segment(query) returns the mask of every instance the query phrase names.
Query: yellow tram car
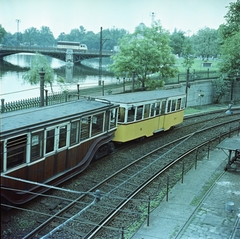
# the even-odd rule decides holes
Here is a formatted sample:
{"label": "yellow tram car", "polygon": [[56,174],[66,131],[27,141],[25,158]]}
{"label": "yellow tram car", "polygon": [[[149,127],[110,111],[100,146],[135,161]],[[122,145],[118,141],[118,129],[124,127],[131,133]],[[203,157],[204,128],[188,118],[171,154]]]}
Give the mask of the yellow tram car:
{"label": "yellow tram car", "polygon": [[153,91],[134,92],[126,94],[121,94],[105,96],[104,99],[110,101],[111,103],[120,105],[120,108],[118,116],[118,127],[116,131],[113,140],[115,142],[121,143],[133,140],[151,136],[155,133],[168,130],[173,126],[177,125],[183,122],[184,112],[186,96],[185,94],[175,90],[155,90]]}

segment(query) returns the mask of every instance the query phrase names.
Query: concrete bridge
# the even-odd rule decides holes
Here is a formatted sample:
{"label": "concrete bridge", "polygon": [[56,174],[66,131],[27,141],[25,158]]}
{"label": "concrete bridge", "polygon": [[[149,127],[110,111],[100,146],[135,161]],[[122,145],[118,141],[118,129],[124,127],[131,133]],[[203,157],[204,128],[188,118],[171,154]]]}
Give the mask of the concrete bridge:
{"label": "concrete bridge", "polygon": [[[74,63],[80,62],[83,60],[92,58],[96,58],[100,57],[100,51],[94,50],[88,50],[84,52],[83,51],[68,49],[68,50],[55,47],[47,47],[27,46],[0,46],[0,59],[3,59],[3,57],[14,54],[21,53],[39,53],[43,55],[47,55],[51,57],[59,59],[63,61],[70,61]],[[112,51],[102,51],[101,56],[104,57],[109,57],[114,54]]]}

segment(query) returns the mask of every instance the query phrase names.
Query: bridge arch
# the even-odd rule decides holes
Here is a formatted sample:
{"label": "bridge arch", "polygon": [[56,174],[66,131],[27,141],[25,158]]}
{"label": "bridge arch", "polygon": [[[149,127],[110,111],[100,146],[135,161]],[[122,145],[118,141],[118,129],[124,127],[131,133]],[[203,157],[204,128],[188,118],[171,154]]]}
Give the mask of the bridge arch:
{"label": "bridge arch", "polygon": [[[21,53],[39,53],[43,55],[47,55],[51,57],[56,58],[63,61],[66,61],[66,53],[67,55],[66,49],[61,49],[54,47],[48,47],[22,46],[16,47],[18,46],[1,46],[0,49],[0,58],[3,59],[3,57],[14,54]],[[79,62],[86,59],[96,58],[99,57],[99,51],[93,50],[89,50],[85,52],[77,51],[79,50],[73,50],[72,53],[72,58],[74,63]],[[112,51],[103,51],[101,55],[103,56],[101,57],[109,57],[114,54],[113,53]]]}

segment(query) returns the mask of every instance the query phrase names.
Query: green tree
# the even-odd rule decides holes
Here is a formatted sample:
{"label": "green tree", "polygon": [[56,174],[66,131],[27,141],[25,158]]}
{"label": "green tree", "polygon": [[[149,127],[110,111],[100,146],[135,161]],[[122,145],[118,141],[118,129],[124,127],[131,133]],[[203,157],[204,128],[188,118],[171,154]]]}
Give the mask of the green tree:
{"label": "green tree", "polygon": [[185,38],[183,45],[182,52],[182,53],[184,60],[182,64],[183,66],[187,68],[191,68],[191,67],[194,62],[194,53],[192,45],[190,38]]}
{"label": "green tree", "polygon": [[221,32],[222,42],[221,51],[222,55],[221,57],[221,61],[219,65],[220,69],[221,72],[229,77],[235,76],[239,74],[240,68],[240,54],[239,56],[240,48],[240,1],[238,0],[237,1],[236,3],[230,3],[229,10],[225,17],[226,21],[226,24],[220,26],[219,31]]}
{"label": "green tree", "polygon": [[62,31],[58,37],[57,36],[57,41],[68,41],[68,35],[63,32]]}
{"label": "green tree", "polygon": [[177,29],[174,29],[174,32],[171,34],[170,39],[170,44],[169,42],[170,48],[171,46],[173,50],[173,54],[178,54],[176,55],[181,56],[183,50],[183,46],[185,38],[184,34],[185,34],[184,32],[180,30],[181,31],[177,31]]}
{"label": "green tree", "polygon": [[224,43],[221,48],[221,52],[222,54],[220,64],[219,62],[220,71],[224,74],[230,77],[233,77],[239,74],[240,72],[240,27],[238,32],[237,32],[233,35],[229,35],[229,36],[224,42]]}
{"label": "green tree", "polygon": [[219,49],[219,38],[218,31],[214,29],[211,29],[207,27],[203,28],[205,29],[200,29],[197,33],[197,34],[192,36],[193,41],[193,45],[194,51],[195,52],[197,56],[201,56],[202,58],[202,60],[207,60],[211,57],[216,57],[218,54],[220,50]]}
{"label": "green tree", "polygon": [[112,56],[113,62],[110,68],[117,76],[122,76],[123,74],[128,77],[134,74],[139,81],[143,90],[145,87],[145,83],[147,80],[149,74],[158,73],[162,79],[172,77],[176,74],[177,70],[175,66],[175,58],[169,45],[169,32],[165,31],[160,24],[160,22],[155,22],[150,28],[145,26],[144,24],[140,24],[135,30],[133,34],[128,34],[123,37],[120,41],[119,45],[120,51],[116,55]]}
{"label": "green tree", "polygon": [[55,44],[55,40],[53,34],[50,29],[50,28],[46,26],[42,26],[39,32],[39,34],[37,44],[40,46],[53,46]]}
{"label": "green tree", "polygon": [[0,23],[0,43],[1,43],[3,39],[7,32],[5,30]]}
{"label": "green tree", "polygon": [[38,43],[39,35],[40,34],[39,30],[33,27],[26,29],[23,34],[23,40],[24,44],[26,44],[33,45]]}
{"label": "green tree", "polygon": [[91,31],[87,31],[85,35],[82,42],[87,45],[88,49],[95,50],[99,50],[99,41],[100,43],[99,37],[98,35]]}
{"label": "green tree", "polygon": [[226,21],[226,24],[222,24],[219,28],[221,39],[221,60],[219,64],[219,69],[222,74],[219,80],[218,84],[218,88],[223,89],[217,91],[216,95],[220,97],[220,98],[228,92],[230,92],[230,89],[233,85],[233,81],[238,77],[240,69],[240,54],[239,56],[240,48],[240,1],[238,0],[234,3],[230,3],[228,7],[229,9],[225,17]]}
{"label": "green tree", "polygon": [[40,78],[39,71],[43,69],[45,73],[44,78],[44,80],[45,84],[49,84],[51,88],[52,93],[53,91],[53,87],[52,89],[54,78],[54,72],[46,58],[42,55],[38,53],[36,53],[36,54],[32,61],[31,62],[30,70],[26,72],[23,76],[23,79],[32,85],[39,85],[40,83]]}
{"label": "green tree", "polygon": [[[127,34],[127,31],[123,29],[111,28],[113,29],[103,29],[102,32],[102,36],[104,41],[105,39],[105,43],[103,45],[103,49],[106,50],[113,50],[115,45],[116,47],[121,38],[123,38],[123,36]],[[100,32],[98,35],[98,40],[100,37]],[[99,46],[99,41],[98,44]]]}
{"label": "green tree", "polygon": [[18,45],[17,36],[17,34],[16,33],[12,35],[10,32],[7,32],[4,36],[3,40],[2,41],[3,44],[6,45],[10,46],[14,46]]}
{"label": "green tree", "polygon": [[221,33],[223,39],[225,39],[232,36],[233,35],[237,32],[239,31],[240,21],[240,1],[238,0],[234,3],[235,2],[230,2],[228,7],[227,5],[228,10],[229,9],[227,13],[224,17],[226,21],[226,24],[224,24],[220,25],[219,29]]}
{"label": "green tree", "polygon": [[86,34],[86,29],[82,26],[81,26],[78,28],[72,29],[69,34],[63,35],[62,36],[66,39],[60,39],[58,36],[58,40],[62,40],[71,41],[77,42],[84,43],[83,40],[83,39]]}
{"label": "green tree", "polygon": [[225,94],[226,96],[226,92],[229,92],[231,84],[232,83],[228,80],[226,80],[222,77],[221,77],[218,79],[213,81],[213,82],[214,91],[215,103],[221,103],[221,99],[222,99]]}

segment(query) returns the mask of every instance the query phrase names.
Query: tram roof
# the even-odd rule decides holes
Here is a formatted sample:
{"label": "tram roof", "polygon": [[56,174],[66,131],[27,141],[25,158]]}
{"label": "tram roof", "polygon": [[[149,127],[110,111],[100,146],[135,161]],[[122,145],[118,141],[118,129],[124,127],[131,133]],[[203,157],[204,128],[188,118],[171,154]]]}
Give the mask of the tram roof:
{"label": "tram roof", "polygon": [[12,130],[16,130],[21,128],[35,126],[44,126],[51,123],[55,122],[59,122],[82,115],[93,113],[106,109],[110,106],[109,102],[100,102],[93,99],[80,99],[82,100],[73,101],[55,105],[29,109],[10,112],[0,114],[0,131],[1,133]]}
{"label": "tram roof", "polygon": [[123,94],[110,95],[108,96],[100,97],[101,99],[105,99],[113,103],[124,104],[129,104],[143,102],[156,101],[154,100],[166,99],[172,97],[179,97],[185,95],[185,94],[180,92],[176,90],[156,90],[152,91],[147,91],[135,92]]}
{"label": "tram roof", "polygon": [[57,44],[60,45],[76,45],[76,46],[80,45],[80,42],[64,41],[58,41]]}

